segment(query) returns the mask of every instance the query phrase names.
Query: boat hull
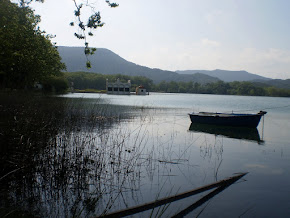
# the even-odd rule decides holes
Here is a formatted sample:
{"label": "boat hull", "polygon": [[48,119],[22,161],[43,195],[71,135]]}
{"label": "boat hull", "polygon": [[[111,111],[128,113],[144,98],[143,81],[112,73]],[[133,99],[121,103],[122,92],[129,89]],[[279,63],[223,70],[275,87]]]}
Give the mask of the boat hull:
{"label": "boat hull", "polygon": [[258,125],[263,114],[223,114],[219,113],[211,114],[206,113],[204,114],[195,114],[193,113],[189,115],[192,123],[208,124],[213,125],[235,126],[244,127],[249,127],[256,128]]}

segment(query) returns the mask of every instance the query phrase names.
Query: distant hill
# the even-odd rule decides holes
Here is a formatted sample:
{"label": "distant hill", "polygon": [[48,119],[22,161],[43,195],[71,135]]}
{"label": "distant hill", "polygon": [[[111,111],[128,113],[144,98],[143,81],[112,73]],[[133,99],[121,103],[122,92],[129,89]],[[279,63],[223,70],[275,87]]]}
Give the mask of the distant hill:
{"label": "distant hill", "polygon": [[210,71],[206,70],[193,70],[177,71],[175,72],[182,74],[191,74],[200,73],[208,75],[214,77],[218,78],[223,81],[227,82],[240,81],[246,81],[257,80],[264,81],[271,80],[271,79],[254,74],[252,74],[246,71],[233,71],[221,70],[217,69],[217,70]]}
{"label": "distant hill", "polygon": [[86,61],[86,58],[84,54],[84,47],[67,47],[59,46],[58,49],[63,62],[66,64],[68,72],[77,72],[81,71],[105,74],[121,74],[133,76],[144,76],[153,80],[154,83],[158,83],[162,81],[174,81],[178,82],[182,81],[186,82],[191,81],[203,84],[207,83],[216,82],[220,79],[204,74],[200,73],[193,74],[181,74],[171,71],[167,71],[159,69],[154,69],[138,65],[128,61],[124,59],[118,55],[107,49],[102,48],[98,48],[95,54],[89,57],[92,65],[92,69],[87,69],[85,65]]}

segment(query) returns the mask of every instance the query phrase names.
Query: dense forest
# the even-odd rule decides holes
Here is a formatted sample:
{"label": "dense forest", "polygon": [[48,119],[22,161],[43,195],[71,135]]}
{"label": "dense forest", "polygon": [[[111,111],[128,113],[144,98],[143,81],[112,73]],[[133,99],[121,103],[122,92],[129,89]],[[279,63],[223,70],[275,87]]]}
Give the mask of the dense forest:
{"label": "dense forest", "polygon": [[73,84],[74,89],[79,90],[106,90],[106,79],[112,82],[117,80],[118,78],[124,82],[131,80],[132,88],[133,92],[137,86],[141,85],[145,86],[148,91],[153,92],[183,93],[191,93],[210,94],[233,95],[260,96],[273,96],[290,97],[290,89],[283,89],[277,88],[263,84],[250,82],[227,82],[220,81],[213,83],[202,84],[191,82],[193,81],[185,82],[174,82],[176,81],[167,82],[163,81],[155,85],[152,80],[145,77],[139,76],[130,76],[118,74],[116,75],[106,75],[93,73],[77,72],[72,73],[65,73],[65,77],[70,82],[68,83]]}

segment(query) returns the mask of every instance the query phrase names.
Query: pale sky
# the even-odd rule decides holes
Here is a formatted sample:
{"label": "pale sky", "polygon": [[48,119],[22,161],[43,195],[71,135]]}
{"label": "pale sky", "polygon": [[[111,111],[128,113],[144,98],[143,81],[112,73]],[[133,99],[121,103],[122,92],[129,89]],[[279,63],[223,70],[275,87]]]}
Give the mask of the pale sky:
{"label": "pale sky", "polygon": [[[89,39],[90,46],[100,48],[107,48],[127,60],[137,64],[153,68],[159,68],[165,70],[212,70],[216,69],[233,70],[243,70],[266,77],[284,79],[290,79],[290,0],[115,0],[120,6],[116,8],[109,8],[104,0],[88,0],[95,3],[95,8],[101,12],[102,20],[106,25],[96,31],[94,36]],[[45,3],[32,4],[38,14],[43,18],[40,27],[48,33],[57,36],[52,40],[60,46],[83,46],[84,41],[74,38],[75,27],[70,27],[69,23],[75,20],[73,13],[75,9],[72,0],[45,0]]]}

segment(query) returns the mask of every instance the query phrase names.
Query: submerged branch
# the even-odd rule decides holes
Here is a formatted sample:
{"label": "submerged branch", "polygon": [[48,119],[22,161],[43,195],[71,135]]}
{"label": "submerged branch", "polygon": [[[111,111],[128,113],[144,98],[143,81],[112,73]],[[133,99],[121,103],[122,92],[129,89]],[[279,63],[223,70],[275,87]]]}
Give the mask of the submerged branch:
{"label": "submerged branch", "polygon": [[203,203],[209,199],[209,197],[212,197],[223,190],[227,187],[235,182],[247,174],[248,173],[242,173],[240,174],[220,181],[201,187],[194,189],[190,191],[179,194],[174,196],[168,197],[141,205],[108,214],[103,217],[122,217],[131,215],[145,211],[156,207],[176,201],[182,199],[186,198],[190,196],[195,195],[214,188],[219,187],[219,188],[209,194],[208,197],[206,196],[198,201],[194,207],[198,204]]}

